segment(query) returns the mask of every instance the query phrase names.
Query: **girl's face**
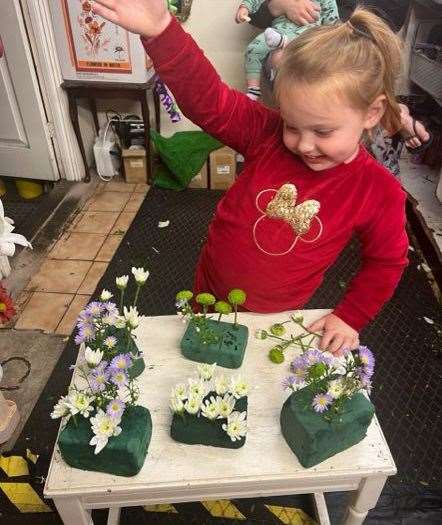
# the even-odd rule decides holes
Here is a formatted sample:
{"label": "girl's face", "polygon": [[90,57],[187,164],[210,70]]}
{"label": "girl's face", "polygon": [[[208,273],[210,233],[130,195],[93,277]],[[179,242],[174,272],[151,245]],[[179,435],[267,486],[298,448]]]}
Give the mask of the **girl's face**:
{"label": "girl's face", "polygon": [[355,158],[359,149],[359,143],[364,130],[370,129],[378,123],[384,111],[384,97],[379,97],[365,112],[354,108],[341,96],[327,97],[317,89],[296,86],[281,86],[279,101],[281,115],[284,122],[283,140],[286,147],[292,152],[300,157],[308,167],[315,171],[319,171],[349,162]]}

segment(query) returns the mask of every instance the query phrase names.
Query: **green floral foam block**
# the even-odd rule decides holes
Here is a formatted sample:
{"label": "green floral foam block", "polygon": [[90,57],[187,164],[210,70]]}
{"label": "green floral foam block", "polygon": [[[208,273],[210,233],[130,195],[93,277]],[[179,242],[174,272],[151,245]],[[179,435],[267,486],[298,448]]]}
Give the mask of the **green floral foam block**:
{"label": "green floral foam block", "polygon": [[240,367],[243,361],[248,338],[248,328],[243,325],[235,325],[231,323],[213,321],[209,320],[208,325],[218,337],[218,341],[213,344],[203,344],[200,340],[199,336],[192,323],[189,323],[185,333],[181,341],[181,345],[182,354],[187,358],[194,361],[211,364],[215,363],[219,366],[232,369]]}
{"label": "green floral foam block", "polygon": [[76,415],[77,426],[72,416],[60,434],[58,443],[62,457],[67,464],[78,469],[103,472],[123,476],[135,476],[143,466],[148,449],[152,433],[152,422],[149,410],[141,406],[130,406],[125,409],[120,425],[123,431],[117,436],[109,438],[107,445],[95,456],[94,451],[94,446],[88,445],[93,436],[89,419]]}
{"label": "green floral foam block", "polygon": [[[197,444],[226,448],[236,449],[241,447],[245,444],[246,438],[245,436],[238,440],[233,441],[222,428],[222,425],[226,423],[227,419],[220,419],[210,420],[203,416],[198,417],[187,413],[181,415],[175,413],[173,416],[170,433],[172,438],[179,442],[192,445]],[[237,399],[234,410],[240,412],[247,411],[247,397]],[[216,392],[211,392],[204,398],[207,399],[212,396],[216,396]]]}
{"label": "green floral foam block", "polygon": [[282,407],[280,418],[282,433],[289,446],[296,455],[300,463],[305,467],[311,467],[344,450],[358,443],[366,436],[366,432],[374,414],[374,406],[363,394],[358,393],[344,403],[342,413],[333,417],[331,422],[324,419],[324,415],[315,412],[311,406],[313,394],[307,387],[291,394]]}

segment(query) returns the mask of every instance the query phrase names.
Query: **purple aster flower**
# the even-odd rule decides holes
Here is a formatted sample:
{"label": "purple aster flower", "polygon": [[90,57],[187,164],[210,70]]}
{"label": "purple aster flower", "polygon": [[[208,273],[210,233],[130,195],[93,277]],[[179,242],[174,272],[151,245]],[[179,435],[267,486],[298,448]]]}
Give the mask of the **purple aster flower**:
{"label": "purple aster flower", "polygon": [[96,331],[94,326],[90,324],[85,324],[79,328],[79,333],[78,335],[82,338],[82,342],[85,341],[89,341],[94,339],[95,337]]}
{"label": "purple aster flower", "polygon": [[74,340],[76,345],[78,345],[82,344],[86,340],[83,334],[79,333],[75,336]]}
{"label": "purple aster flower", "polygon": [[297,369],[305,369],[307,365],[303,355],[296,357],[292,362],[290,366],[291,371],[293,371]]}
{"label": "purple aster flower", "polygon": [[126,404],[120,399],[116,398],[109,403],[107,407],[106,413],[111,417],[120,419],[125,409]]}
{"label": "purple aster flower", "polygon": [[323,352],[317,349],[312,349],[306,351],[303,356],[307,367],[309,367],[318,363],[322,363],[329,364],[330,360],[330,358],[326,356],[325,356]]}
{"label": "purple aster flower", "polygon": [[94,302],[89,303],[86,308],[86,311],[94,317],[96,317],[100,316],[103,311],[103,305],[101,302],[97,301],[92,301]]}
{"label": "purple aster flower", "polygon": [[[104,360],[103,360],[90,372],[93,374],[97,373],[101,373],[105,371],[108,365],[108,361]],[[110,374],[110,370],[107,370],[107,373]]]}
{"label": "purple aster flower", "polygon": [[88,380],[90,387],[93,392],[99,392],[103,391],[106,387],[106,383],[109,378],[109,372],[105,371],[101,371],[93,372],[88,376]]}
{"label": "purple aster flower", "polygon": [[81,320],[90,322],[91,321],[93,316],[92,316],[91,312],[85,309],[81,311],[79,315],[79,319]]}
{"label": "purple aster flower", "polygon": [[103,307],[104,307],[108,315],[117,316],[118,316],[118,309],[115,303],[111,302],[105,302],[107,303],[103,303]]}
{"label": "purple aster flower", "polygon": [[365,346],[359,346],[358,350],[358,354],[359,360],[364,370],[364,374],[368,375],[370,377],[372,376],[374,371],[375,359],[373,353]]}
{"label": "purple aster flower", "polygon": [[117,370],[119,371],[113,371],[111,379],[111,382],[118,386],[118,387],[122,387],[128,384],[128,378],[127,374],[123,371],[121,370]]}
{"label": "purple aster flower", "polygon": [[125,353],[127,354],[120,354],[114,357],[110,363],[110,367],[114,370],[125,370],[131,366],[132,364],[132,359],[129,353]]}
{"label": "purple aster flower", "polygon": [[329,394],[325,393],[321,393],[316,395],[315,395],[312,402],[312,406],[314,410],[318,413],[321,413],[327,410],[332,403],[333,401],[333,397]]}
{"label": "purple aster flower", "polygon": [[111,349],[115,347],[117,343],[117,338],[114,336],[109,336],[104,339],[103,343],[107,348]]}
{"label": "purple aster flower", "polygon": [[282,385],[284,389],[288,389],[292,388],[296,381],[296,377],[294,376],[288,376],[282,381]]}

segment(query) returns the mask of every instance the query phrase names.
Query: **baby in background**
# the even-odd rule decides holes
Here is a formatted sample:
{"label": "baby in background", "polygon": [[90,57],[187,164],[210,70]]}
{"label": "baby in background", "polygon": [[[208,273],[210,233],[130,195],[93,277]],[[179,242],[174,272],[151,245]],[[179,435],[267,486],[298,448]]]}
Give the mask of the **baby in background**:
{"label": "baby in background", "polygon": [[[261,95],[260,84],[261,69],[270,51],[284,47],[289,42],[311,27],[319,25],[331,24],[339,20],[339,16],[337,6],[335,0],[319,0],[320,10],[318,18],[315,22],[304,25],[298,25],[291,21],[285,16],[281,16],[277,17],[273,20],[272,25],[250,42],[247,48],[245,56],[245,64],[247,84],[247,95],[253,100],[259,99]],[[237,11],[235,19],[237,23],[250,22],[249,14],[257,12],[265,0],[243,0]]]}

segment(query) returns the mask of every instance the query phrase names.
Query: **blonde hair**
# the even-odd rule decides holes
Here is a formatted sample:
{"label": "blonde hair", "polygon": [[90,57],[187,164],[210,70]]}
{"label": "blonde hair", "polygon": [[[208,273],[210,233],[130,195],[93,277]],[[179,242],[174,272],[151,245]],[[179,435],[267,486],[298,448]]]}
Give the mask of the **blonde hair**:
{"label": "blonde hair", "polygon": [[329,93],[331,88],[347,97],[352,106],[365,111],[379,95],[386,95],[385,113],[379,123],[392,134],[400,130],[400,109],[395,97],[395,85],[401,70],[401,43],[399,39],[381,19],[366,9],[357,8],[347,22],[316,27],[306,31],[290,43],[284,51],[282,62],[278,69],[275,85],[275,93],[278,99],[282,88],[294,83],[303,84],[308,87],[313,84]]}

